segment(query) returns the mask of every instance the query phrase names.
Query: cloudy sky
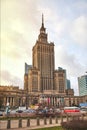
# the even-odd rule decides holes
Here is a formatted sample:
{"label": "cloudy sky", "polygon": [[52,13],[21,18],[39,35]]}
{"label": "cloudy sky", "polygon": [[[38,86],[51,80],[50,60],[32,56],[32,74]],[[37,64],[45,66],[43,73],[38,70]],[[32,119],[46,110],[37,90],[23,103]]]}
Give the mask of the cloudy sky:
{"label": "cloudy sky", "polygon": [[0,62],[1,66],[0,72],[1,78],[0,85],[13,85],[18,86],[23,89],[24,75],[24,70],[25,72],[24,65],[26,61],[28,64],[32,64],[32,48],[34,45],[38,37],[40,26],[41,28],[41,20],[42,12],[44,15],[44,22],[46,29],[47,34],[48,32],[48,41],[54,42],[55,46],[55,70],[59,67],[66,69],[67,73],[67,78],[70,79],[71,83],[71,88],[73,88],[75,92],[75,95],[78,95],[78,84],[77,77],[78,77],[84,74],[87,70],[87,0],[0,0],[1,2],[1,64]]}

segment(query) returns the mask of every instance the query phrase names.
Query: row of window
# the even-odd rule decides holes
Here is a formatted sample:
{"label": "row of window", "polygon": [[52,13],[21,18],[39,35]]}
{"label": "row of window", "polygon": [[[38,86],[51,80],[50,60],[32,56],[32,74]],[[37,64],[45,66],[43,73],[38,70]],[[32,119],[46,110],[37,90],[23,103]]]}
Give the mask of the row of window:
{"label": "row of window", "polygon": [[37,51],[41,51],[50,52],[54,52],[54,48],[49,46],[50,47],[44,46],[38,46],[37,49]]}

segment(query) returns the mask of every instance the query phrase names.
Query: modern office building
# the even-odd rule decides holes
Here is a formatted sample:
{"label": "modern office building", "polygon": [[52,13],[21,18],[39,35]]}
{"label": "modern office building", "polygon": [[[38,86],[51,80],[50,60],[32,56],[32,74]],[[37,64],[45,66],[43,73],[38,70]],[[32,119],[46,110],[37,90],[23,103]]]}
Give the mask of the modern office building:
{"label": "modern office building", "polygon": [[82,75],[84,76],[78,77],[78,82],[79,92],[79,96],[82,96],[87,95],[87,75]]}
{"label": "modern office building", "polygon": [[70,81],[71,80],[67,79],[67,88],[65,89],[71,89],[71,86]]}
{"label": "modern office building", "polygon": [[74,90],[72,89],[71,88],[70,80],[68,78],[67,80],[66,83],[67,81],[66,90],[66,95],[70,96],[74,96]]}

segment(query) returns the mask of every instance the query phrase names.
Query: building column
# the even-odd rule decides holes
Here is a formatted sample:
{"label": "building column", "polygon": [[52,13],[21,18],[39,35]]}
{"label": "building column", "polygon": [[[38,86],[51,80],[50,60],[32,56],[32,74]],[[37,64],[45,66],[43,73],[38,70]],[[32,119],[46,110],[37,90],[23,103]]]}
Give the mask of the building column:
{"label": "building column", "polygon": [[11,97],[9,97],[10,107],[11,105]]}
{"label": "building column", "polygon": [[4,97],[4,101],[3,105],[6,106],[7,101],[6,98],[7,97]]}

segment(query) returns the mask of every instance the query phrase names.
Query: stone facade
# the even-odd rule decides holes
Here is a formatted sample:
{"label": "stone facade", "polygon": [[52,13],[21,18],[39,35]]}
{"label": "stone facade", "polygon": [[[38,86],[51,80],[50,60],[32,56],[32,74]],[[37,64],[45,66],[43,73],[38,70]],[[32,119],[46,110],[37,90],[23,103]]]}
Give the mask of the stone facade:
{"label": "stone facade", "polygon": [[85,96],[80,97],[78,96],[74,96],[74,92],[73,89],[67,89],[66,91],[67,85],[67,83],[66,70],[59,67],[56,71],[55,69],[54,44],[53,42],[49,43],[47,37],[46,28],[45,30],[43,17],[42,15],[42,24],[40,29],[40,33],[38,37],[38,39],[32,49],[32,65],[27,65],[29,64],[25,63],[24,85],[24,90],[18,88],[20,87],[10,86],[0,86],[0,98],[4,99],[3,100],[3,105],[5,106],[8,101],[10,104],[10,106],[21,106],[25,105],[27,107],[32,104],[41,103],[45,105],[62,107],[64,106],[79,105],[80,102],[86,102],[87,100],[87,95]]}
{"label": "stone facade", "polygon": [[[43,94],[47,96],[51,94],[55,93],[62,96],[66,95],[65,91],[66,87],[66,71],[64,69],[60,68],[57,69],[59,70],[55,70],[55,66],[54,47],[54,43],[50,42],[49,44],[48,40],[46,30],[44,26],[43,15],[42,18],[42,24],[40,29],[40,33],[38,37],[38,39],[35,44],[32,50],[32,68],[29,68],[28,73],[26,76],[26,71],[24,77],[24,82],[25,90],[28,90],[28,94],[35,93],[41,93],[42,96]],[[25,71],[29,65],[27,65]]]}
{"label": "stone facade", "polygon": [[44,94],[38,92],[38,95],[37,93],[27,94],[28,93],[24,90],[18,88],[20,87],[14,86],[0,86],[0,99],[4,100],[3,101],[3,106],[7,106],[6,105],[8,101],[10,103],[10,107],[26,106],[27,107],[31,105],[32,104],[42,103],[44,105],[51,106],[55,106],[59,107],[68,106],[77,105],[78,107],[79,103],[86,102],[87,102],[87,95],[83,96],[79,96],[69,95],[71,94],[64,96],[60,96],[62,95],[57,94],[57,92],[53,91],[55,92],[48,92]]}
{"label": "stone facade", "polygon": [[73,96],[69,95],[64,97],[65,106],[72,106],[77,105],[78,107],[80,103],[82,103],[87,102],[87,95],[83,96]]}
{"label": "stone facade", "polygon": [[3,106],[6,106],[7,102],[9,102],[10,106],[20,106],[25,105],[26,91],[25,91],[21,89],[18,88],[20,87],[14,86],[0,86],[0,97],[3,101]]}
{"label": "stone facade", "polygon": [[66,89],[66,95],[69,96],[74,96],[74,90],[72,89]]}

